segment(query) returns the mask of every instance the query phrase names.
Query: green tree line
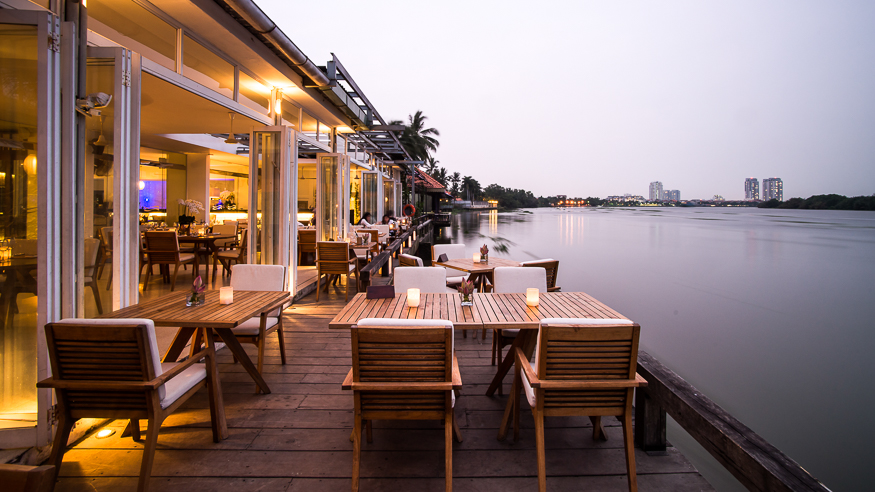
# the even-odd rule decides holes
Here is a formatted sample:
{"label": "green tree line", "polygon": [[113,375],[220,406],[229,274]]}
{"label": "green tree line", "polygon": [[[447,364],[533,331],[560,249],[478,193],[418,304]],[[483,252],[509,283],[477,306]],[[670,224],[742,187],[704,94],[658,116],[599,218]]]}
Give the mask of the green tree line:
{"label": "green tree line", "polygon": [[798,197],[792,198],[783,202],[774,199],[758,204],[758,208],[799,209],[834,210],[866,210],[870,211],[875,210],[875,195],[850,197],[836,194],[826,194],[824,195],[815,195],[805,199]]}

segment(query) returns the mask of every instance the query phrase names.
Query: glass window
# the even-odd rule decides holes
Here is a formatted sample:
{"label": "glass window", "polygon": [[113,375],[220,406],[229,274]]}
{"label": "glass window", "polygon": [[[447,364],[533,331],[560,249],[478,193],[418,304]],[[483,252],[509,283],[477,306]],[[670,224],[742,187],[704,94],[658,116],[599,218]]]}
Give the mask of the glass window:
{"label": "glass window", "polygon": [[318,137],[318,124],[316,119],[310,115],[305,111],[303,111],[302,114],[301,131],[306,135],[315,139]]}
{"label": "glass window", "polygon": [[240,86],[238,102],[254,110],[261,111],[265,114],[269,114],[270,110],[270,105],[271,89],[262,84],[258,81],[240,70],[239,75],[239,82]]}
{"label": "glass window", "polygon": [[[331,128],[327,125],[319,121],[318,130],[318,141],[330,147],[331,143]],[[342,150],[338,150],[338,151],[342,153]]]}
{"label": "glass window", "polygon": [[378,173],[374,172],[362,172],[362,204],[361,209],[363,214],[369,212],[372,216],[371,223],[378,221],[382,218],[377,216],[378,212]]}
{"label": "glass window", "polygon": [[384,196],[384,214],[392,216],[396,216],[395,205],[394,180],[384,180],[383,184],[384,186],[383,194]]}
{"label": "glass window", "polygon": [[234,81],[234,69],[233,65],[185,34],[183,41],[183,75],[190,79],[218,92],[233,99]]}
{"label": "glass window", "polygon": [[247,166],[219,161],[211,158],[210,183],[210,212],[228,212],[243,213],[248,211],[249,205],[249,179]]}
{"label": "glass window", "polygon": [[33,427],[37,420],[37,313],[38,309],[37,254],[39,203],[37,148],[39,136],[37,116],[38,96],[38,35],[36,27],[0,24],[0,77],[3,89],[0,94],[0,183],[0,268],[3,274],[3,298],[0,304],[0,398],[0,428]]}
{"label": "glass window", "polygon": [[299,131],[299,118],[300,108],[292,103],[288,98],[284,97],[282,98],[281,115],[283,124],[291,127]]}
{"label": "glass window", "polygon": [[89,0],[88,5],[88,16],[102,25],[90,22],[88,28],[128,48],[138,52],[147,58],[160,64],[171,70],[176,70],[176,53],[177,29],[131,0]]}
{"label": "glass window", "polygon": [[337,156],[325,156],[320,158],[319,166],[320,180],[321,178],[320,203],[316,215],[321,225],[320,229],[321,233],[320,241],[333,241],[338,239],[340,233],[338,221],[338,213],[340,205],[338,202],[338,176],[340,168]]}

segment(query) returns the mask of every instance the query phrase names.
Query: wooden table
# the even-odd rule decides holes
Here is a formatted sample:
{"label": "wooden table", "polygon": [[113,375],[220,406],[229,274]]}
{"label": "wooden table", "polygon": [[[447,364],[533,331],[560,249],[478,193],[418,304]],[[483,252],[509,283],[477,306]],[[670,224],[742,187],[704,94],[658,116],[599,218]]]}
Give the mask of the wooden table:
{"label": "wooden table", "polygon": [[189,307],[185,305],[186,292],[175,292],[109,313],[98,318],[140,318],[151,319],[156,326],[176,326],[181,327],[161,361],[168,362],[175,362],[194,333],[199,329],[213,329],[222,340],[264,393],[270,393],[269,387],[233,333],[232,329],[253,317],[264,315],[288,302],[291,293],[284,291],[234,291],[234,303],[226,305],[219,304],[219,290],[206,291],[205,305]]}
{"label": "wooden table", "polygon": [[[194,256],[194,264],[195,278],[199,272],[199,255],[200,245],[203,244],[211,256],[215,257],[218,250],[215,244],[215,240],[236,238],[237,236],[233,234],[209,234],[204,236],[184,235],[178,237],[178,243],[194,243],[195,247]],[[205,283],[209,283],[209,262],[207,261],[205,270],[206,276]],[[215,280],[217,269],[215,260],[213,263],[213,279]]]}
{"label": "wooden table", "polygon": [[502,294],[473,293],[473,307],[461,307],[461,294],[422,294],[419,308],[408,308],[406,304],[406,293],[398,294],[392,299],[366,299],[365,294],[359,292],[329,324],[330,329],[348,329],[364,318],[423,319],[440,319],[452,321],[455,326],[463,328],[520,329],[520,330],[485,394],[491,395],[497,390],[503,379],[513,365],[513,354],[516,347],[520,347],[529,358],[533,355],[541,320],[547,318],[592,318],[627,319],[622,315],[586,294],[579,292],[540,293],[538,307],[527,306],[524,293]]}
{"label": "wooden table", "polygon": [[512,260],[497,258],[491,258],[485,263],[474,261],[470,258],[465,258],[461,259],[450,259],[444,262],[433,261],[434,265],[455,269],[470,273],[469,280],[473,282],[479,293],[483,293],[487,284],[492,282],[493,276],[494,268],[499,267],[520,267],[522,263]]}

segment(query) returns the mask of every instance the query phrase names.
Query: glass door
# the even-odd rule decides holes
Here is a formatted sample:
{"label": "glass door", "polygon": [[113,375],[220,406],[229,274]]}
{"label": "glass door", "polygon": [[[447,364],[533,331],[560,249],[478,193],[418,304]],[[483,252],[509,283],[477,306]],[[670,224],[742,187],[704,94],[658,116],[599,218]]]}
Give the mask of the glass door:
{"label": "glass door", "polygon": [[321,241],[330,241],[346,239],[349,210],[349,162],[346,156],[334,153],[319,153],[317,157],[317,206],[316,210],[317,238]]}
{"label": "glass door", "polygon": [[252,130],[250,137],[250,197],[249,220],[249,263],[289,266],[289,230],[290,212],[288,195],[292,194],[291,176],[295,171],[291,168],[292,144],[292,130],[282,126],[273,126]]}
{"label": "glass door", "polygon": [[61,239],[58,216],[60,197],[60,106],[59,68],[60,22],[49,13],[8,10],[0,10],[0,448],[27,447],[44,444],[50,436],[51,421],[44,416],[51,403],[51,391],[36,389],[36,382],[48,374],[44,338],[40,326],[60,318],[60,261]]}
{"label": "glass door", "polygon": [[370,223],[374,223],[380,220],[378,204],[379,202],[379,173],[376,171],[363,171],[361,183],[361,207],[362,215],[370,212],[371,216]]}
{"label": "glass door", "polygon": [[390,179],[383,179],[384,212],[383,210],[384,215],[397,216],[397,211],[395,208],[395,181]]}

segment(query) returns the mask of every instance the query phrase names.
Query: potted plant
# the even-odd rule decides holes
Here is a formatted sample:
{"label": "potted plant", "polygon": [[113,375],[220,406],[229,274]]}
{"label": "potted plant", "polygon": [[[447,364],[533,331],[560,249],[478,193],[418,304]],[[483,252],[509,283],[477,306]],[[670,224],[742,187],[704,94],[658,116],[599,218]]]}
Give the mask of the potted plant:
{"label": "potted plant", "polygon": [[489,252],[488,248],[486,244],[484,244],[484,245],[480,247],[480,262],[483,263],[488,263],[488,252]]}
{"label": "potted plant", "polygon": [[202,276],[197,276],[192,285],[190,293],[187,294],[186,303],[187,307],[203,305],[205,301],[205,291],[206,287],[201,277]]}
{"label": "potted plant", "polygon": [[222,204],[223,209],[228,210],[236,210],[237,206],[236,205],[234,192],[227,190],[225,190],[220,193],[219,197]]}
{"label": "potted plant", "polygon": [[195,220],[194,214],[204,210],[204,206],[201,202],[192,199],[184,200],[180,198],[177,201],[180,211],[178,221],[181,231],[187,234],[190,230],[190,226]]}
{"label": "potted plant", "polygon": [[469,280],[463,280],[457,289],[462,296],[461,306],[472,306],[473,304],[472,298],[471,296],[475,289],[473,282]]}

